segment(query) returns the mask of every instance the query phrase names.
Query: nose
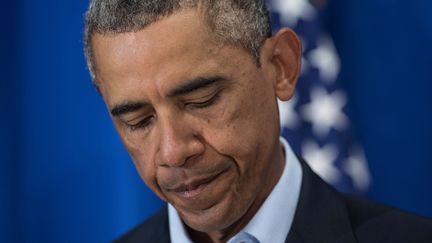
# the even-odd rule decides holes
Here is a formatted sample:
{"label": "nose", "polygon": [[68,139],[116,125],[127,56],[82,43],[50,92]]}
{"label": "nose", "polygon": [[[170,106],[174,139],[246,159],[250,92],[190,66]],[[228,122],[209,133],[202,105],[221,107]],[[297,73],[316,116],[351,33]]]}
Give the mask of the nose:
{"label": "nose", "polygon": [[170,117],[159,121],[159,153],[157,159],[158,165],[166,167],[181,167],[186,165],[189,160],[203,153],[205,147],[199,136],[195,131],[193,123],[187,121],[187,120],[180,117]]}

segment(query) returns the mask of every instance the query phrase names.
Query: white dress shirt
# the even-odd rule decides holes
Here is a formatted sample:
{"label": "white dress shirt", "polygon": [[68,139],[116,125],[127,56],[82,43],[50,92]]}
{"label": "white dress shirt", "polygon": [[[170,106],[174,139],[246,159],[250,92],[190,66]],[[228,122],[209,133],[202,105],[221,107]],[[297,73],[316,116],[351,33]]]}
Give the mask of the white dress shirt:
{"label": "white dress shirt", "polygon": [[[282,175],[272,191],[252,219],[239,233],[244,232],[253,236],[261,243],[284,243],[293,221],[299,197],[302,178],[302,171],[300,163],[285,139],[281,137],[280,140],[285,152],[285,165]],[[192,243],[181,220],[179,215],[173,206],[169,203],[168,209],[170,237],[172,243]],[[237,235],[228,241],[228,243],[238,243],[233,240]]]}

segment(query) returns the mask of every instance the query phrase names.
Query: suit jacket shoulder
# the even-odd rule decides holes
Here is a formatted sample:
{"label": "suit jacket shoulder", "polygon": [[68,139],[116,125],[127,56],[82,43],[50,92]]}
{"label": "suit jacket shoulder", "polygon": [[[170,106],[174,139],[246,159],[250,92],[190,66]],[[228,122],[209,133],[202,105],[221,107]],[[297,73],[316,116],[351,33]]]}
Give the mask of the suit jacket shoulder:
{"label": "suit jacket shoulder", "polygon": [[118,239],[113,242],[117,243],[140,243],[144,242],[161,243],[170,243],[169,227],[168,218],[167,206],[162,207],[156,214],[122,236]]}
{"label": "suit jacket shoulder", "polygon": [[421,243],[432,242],[432,220],[411,214],[380,204],[337,192],[314,173],[304,161],[302,161],[303,177],[300,196],[295,216],[292,227],[288,236],[286,242],[293,243],[299,242],[308,243],[318,242],[323,243],[329,242],[336,243],[375,243],[390,242],[394,243],[411,242]]}
{"label": "suit jacket shoulder", "polygon": [[347,210],[354,233],[359,242],[396,242],[405,242],[428,243],[432,242],[432,220],[384,205],[346,195],[344,195],[344,200],[347,206]]}

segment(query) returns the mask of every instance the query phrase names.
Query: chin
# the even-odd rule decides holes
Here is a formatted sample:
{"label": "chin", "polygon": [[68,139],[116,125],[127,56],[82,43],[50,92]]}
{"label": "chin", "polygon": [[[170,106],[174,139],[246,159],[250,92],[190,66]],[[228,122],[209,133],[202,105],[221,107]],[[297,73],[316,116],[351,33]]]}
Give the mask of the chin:
{"label": "chin", "polygon": [[247,208],[243,210],[240,210],[236,207],[232,207],[232,203],[225,203],[224,205],[220,205],[214,206],[208,209],[203,211],[190,213],[191,212],[181,212],[180,214],[182,219],[188,226],[194,230],[207,233],[211,232],[222,231],[230,227],[242,217],[246,211]]}

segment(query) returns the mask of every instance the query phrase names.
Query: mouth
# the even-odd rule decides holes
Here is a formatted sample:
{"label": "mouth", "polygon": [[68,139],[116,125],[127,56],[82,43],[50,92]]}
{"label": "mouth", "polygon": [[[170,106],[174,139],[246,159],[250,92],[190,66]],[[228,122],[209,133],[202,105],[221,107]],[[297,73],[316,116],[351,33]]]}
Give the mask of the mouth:
{"label": "mouth", "polygon": [[192,199],[198,197],[204,191],[206,187],[210,184],[218,177],[226,171],[223,171],[219,173],[209,177],[196,179],[192,180],[189,182],[168,190],[169,191],[173,192],[178,196],[182,198],[188,199]]}

